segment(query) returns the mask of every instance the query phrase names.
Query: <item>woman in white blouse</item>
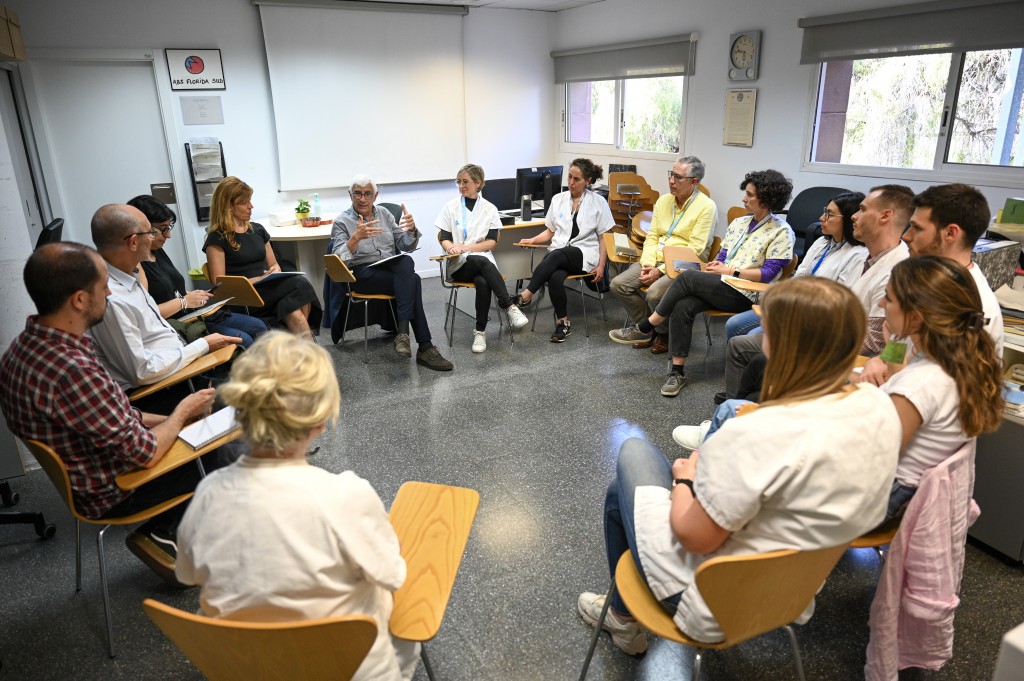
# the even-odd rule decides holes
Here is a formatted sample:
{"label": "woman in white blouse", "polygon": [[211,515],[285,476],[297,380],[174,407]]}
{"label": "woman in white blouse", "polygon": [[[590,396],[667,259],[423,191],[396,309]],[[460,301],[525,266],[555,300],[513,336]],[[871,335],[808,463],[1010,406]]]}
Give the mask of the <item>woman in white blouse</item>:
{"label": "woman in white blouse", "polygon": [[[710,557],[761,553],[781,549],[813,550],[847,543],[879,523],[883,518],[900,445],[900,422],[892,403],[882,391],[849,386],[847,379],[866,331],[866,316],[862,305],[848,288],[828,279],[806,277],[775,284],[764,296],[765,350],[769,357],[760,407],[754,412],[729,421],[692,456],[671,463],[647,440],[627,439],[620,451],[616,475],[605,498],[605,544],[611,573],[623,552],[629,551],[650,588],[685,634],[701,642],[720,642],[724,635],[693,582],[697,567]],[[619,648],[633,655],[647,650],[646,636],[618,595],[613,598],[604,625]],[[587,592],[579,596],[578,609],[583,619],[595,627],[606,596]],[[813,602],[801,619],[805,621],[813,611]]]}
{"label": "woman in white blouse", "polygon": [[411,678],[416,667],[417,645],[390,637],[388,626],[393,606],[393,594],[406,579],[406,565],[400,554],[399,543],[380,498],[369,483],[351,471],[334,474],[308,464],[306,457],[310,444],[339,413],[340,395],[336,374],[326,351],[309,340],[274,330],[262,336],[233,364],[230,381],[217,388],[220,399],[233,407],[252,451],[234,464],[211,474],[200,483],[178,529],[177,577],[182,583],[200,585],[200,613],[207,616],[266,622],[313,619],[352,614],[370,614],[377,622],[377,638],[354,678],[392,681]]}
{"label": "woman in white blouse", "polygon": [[456,181],[461,196],[447,203],[435,221],[435,227],[439,230],[442,248],[449,254],[457,254],[457,258],[448,259],[446,265],[446,277],[450,281],[474,284],[476,293],[476,323],[472,348],[474,354],[486,351],[485,331],[489,314],[491,293],[496,297],[499,306],[508,316],[510,325],[518,330],[529,322],[508,293],[491,251],[496,245],[501,223],[495,206],[479,194],[485,184],[484,170],[479,165],[467,164],[458,171]]}
{"label": "woman in white blouse", "polygon": [[591,281],[597,284],[603,279],[607,256],[601,235],[615,225],[607,201],[602,197],[589,190],[590,185],[604,177],[602,167],[585,158],[577,158],[571,164],[568,173],[568,190],[555,196],[546,215],[546,230],[537,236],[521,241],[528,245],[550,243],[549,252],[536,268],[526,288],[517,298],[518,307],[526,308],[543,285],[547,282],[557,323],[550,341],[561,343],[571,334],[571,326],[567,313],[567,296],[564,283],[567,276],[588,273],[592,275]]}

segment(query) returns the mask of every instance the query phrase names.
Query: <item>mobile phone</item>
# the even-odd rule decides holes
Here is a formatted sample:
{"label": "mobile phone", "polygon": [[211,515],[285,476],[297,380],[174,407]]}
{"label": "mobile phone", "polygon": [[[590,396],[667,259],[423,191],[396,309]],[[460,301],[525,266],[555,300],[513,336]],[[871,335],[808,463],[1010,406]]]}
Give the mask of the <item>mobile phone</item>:
{"label": "mobile phone", "polygon": [[215,284],[209,289],[208,288],[208,293],[212,293],[211,294],[215,291],[221,286],[223,282],[219,282]]}

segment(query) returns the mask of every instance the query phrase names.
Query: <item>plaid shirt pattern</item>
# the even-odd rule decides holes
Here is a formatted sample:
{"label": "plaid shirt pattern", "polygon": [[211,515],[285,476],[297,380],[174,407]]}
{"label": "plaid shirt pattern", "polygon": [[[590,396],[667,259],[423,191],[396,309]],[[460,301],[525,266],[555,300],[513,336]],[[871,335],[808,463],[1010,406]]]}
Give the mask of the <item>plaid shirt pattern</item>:
{"label": "plaid shirt pattern", "polygon": [[142,422],[140,412],[131,406],[126,395],[97,360],[91,340],[38,324],[34,315],[27,320],[25,331],[16,338],[0,361],[0,405],[11,431],[20,438],[39,440],[54,449],[67,466],[76,507],[85,517],[98,518],[129,495],[115,483],[116,475],[145,465],[157,451],[156,437]]}

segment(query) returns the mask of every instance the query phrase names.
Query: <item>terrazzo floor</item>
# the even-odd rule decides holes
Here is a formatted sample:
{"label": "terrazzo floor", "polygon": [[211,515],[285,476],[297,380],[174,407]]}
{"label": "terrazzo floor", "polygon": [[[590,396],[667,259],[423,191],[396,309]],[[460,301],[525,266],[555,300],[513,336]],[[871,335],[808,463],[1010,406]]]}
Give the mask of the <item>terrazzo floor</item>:
{"label": "terrazzo floor", "polygon": [[[396,356],[387,337],[371,327],[368,363],[363,361],[361,330],[351,334],[344,345],[331,346],[328,333],[319,338],[333,357],[342,387],[342,417],[319,441],[320,451],[311,462],[333,472],[352,469],[371,482],[388,505],[404,480],[424,480],[479,489],[481,504],[441,632],[428,648],[438,680],[565,680],[578,678],[590,631],[575,612],[576,595],[585,590],[605,591],[608,580],[601,529],[602,501],[620,442],[632,435],[649,438],[673,459],[682,452],[670,439],[673,426],[707,418],[724,369],[723,322],[712,321],[714,345],[707,349],[699,319],[687,372],[689,383],[677,399],[659,396],[667,361],[608,341],[607,331],[622,324],[622,310],[612,298],[606,299],[607,320],[601,319],[596,301],[590,301],[590,338],[586,338],[578,296],[569,297],[574,332],[565,344],[552,344],[549,305],[544,301],[536,332],[519,334],[513,348],[490,327],[486,354],[471,354],[472,319],[459,313],[453,349],[440,333],[446,295],[435,278],[424,285],[425,304],[439,347],[457,366],[451,374],[434,373]],[[0,679],[75,679],[79,680],[200,679],[201,675],[146,618],[139,604],[148,596],[187,610],[196,609],[198,590],[176,591],[165,586],[124,549],[125,528],[108,530],[107,551],[118,657],[106,656],[93,527],[83,527],[84,591],[74,592],[74,524],[41,470],[13,481],[25,510],[42,510],[58,529],[56,538],[43,541],[28,526],[0,526],[1,617],[4,624],[0,648]],[[1019,566],[972,542],[968,550],[953,660],[939,673],[904,673],[901,678],[977,680],[991,678],[1001,635],[1024,619],[1024,574]],[[808,625],[797,628],[808,679],[844,680],[862,677],[869,604],[880,569],[872,550],[847,551],[819,597],[817,612]],[[603,634],[590,669],[589,679],[690,679],[693,650],[655,639],[645,657],[624,656]],[[786,634],[775,632],[730,650],[705,654],[704,679],[795,679]],[[427,679],[421,666],[415,679]]]}

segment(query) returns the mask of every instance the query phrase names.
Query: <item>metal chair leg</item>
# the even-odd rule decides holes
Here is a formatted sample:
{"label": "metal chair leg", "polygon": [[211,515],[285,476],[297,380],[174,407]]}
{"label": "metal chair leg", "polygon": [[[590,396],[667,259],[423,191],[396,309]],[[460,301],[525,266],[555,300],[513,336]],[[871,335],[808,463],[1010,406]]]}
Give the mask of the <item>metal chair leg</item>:
{"label": "metal chair leg", "polygon": [[695,650],[695,654],[692,674],[691,681],[699,681],[702,659],[702,652],[699,648]]}
{"label": "metal chair leg", "polygon": [[708,348],[712,347],[712,339],[710,329],[710,321],[708,316],[705,314],[703,315],[705,325],[706,335]]}
{"label": "metal chair leg", "polygon": [[76,519],[75,522],[75,537],[76,559],[76,592],[80,592],[82,586],[81,553],[81,522]]}
{"label": "metal chair leg", "polygon": [[368,363],[368,301],[364,300],[362,303],[364,307],[364,363]]}
{"label": "metal chair leg", "polygon": [[421,642],[421,658],[423,662],[429,681],[436,681],[426,650],[426,644]]}
{"label": "metal chair leg", "polygon": [[584,292],[585,286],[582,279],[578,280],[580,288],[581,298],[581,302],[583,307],[583,311],[585,326],[585,334],[588,339],[589,337],[589,324],[587,312],[586,296]]}
{"label": "metal chair leg", "polygon": [[347,321],[349,317],[350,309],[353,301],[351,295],[351,289],[349,289],[349,294],[346,307],[342,331],[341,340],[343,346],[345,341],[344,342],[345,335],[347,328]]}
{"label": "metal chair leg", "polygon": [[106,531],[111,525],[106,525],[101,529],[97,535],[97,549],[99,564],[101,585],[107,633],[109,654],[110,658],[115,658],[111,609],[108,590],[106,565],[103,539]]}
{"label": "metal chair leg", "polygon": [[799,681],[806,681],[799,648],[795,633],[790,625],[784,625],[784,628],[789,636],[794,655],[794,663]]}
{"label": "metal chair leg", "polygon": [[[604,621],[610,606],[610,603],[616,592],[616,584],[613,576],[607,593],[602,611],[594,631],[592,635],[590,644],[585,658],[583,667],[578,681],[585,681],[586,677],[598,639],[602,630]],[[694,680],[697,680],[695,675]]]}
{"label": "metal chair leg", "polygon": [[458,287],[453,287],[450,294],[450,300],[449,304],[451,312],[451,322],[448,334],[448,343],[449,347],[452,347],[455,323],[457,311]]}

